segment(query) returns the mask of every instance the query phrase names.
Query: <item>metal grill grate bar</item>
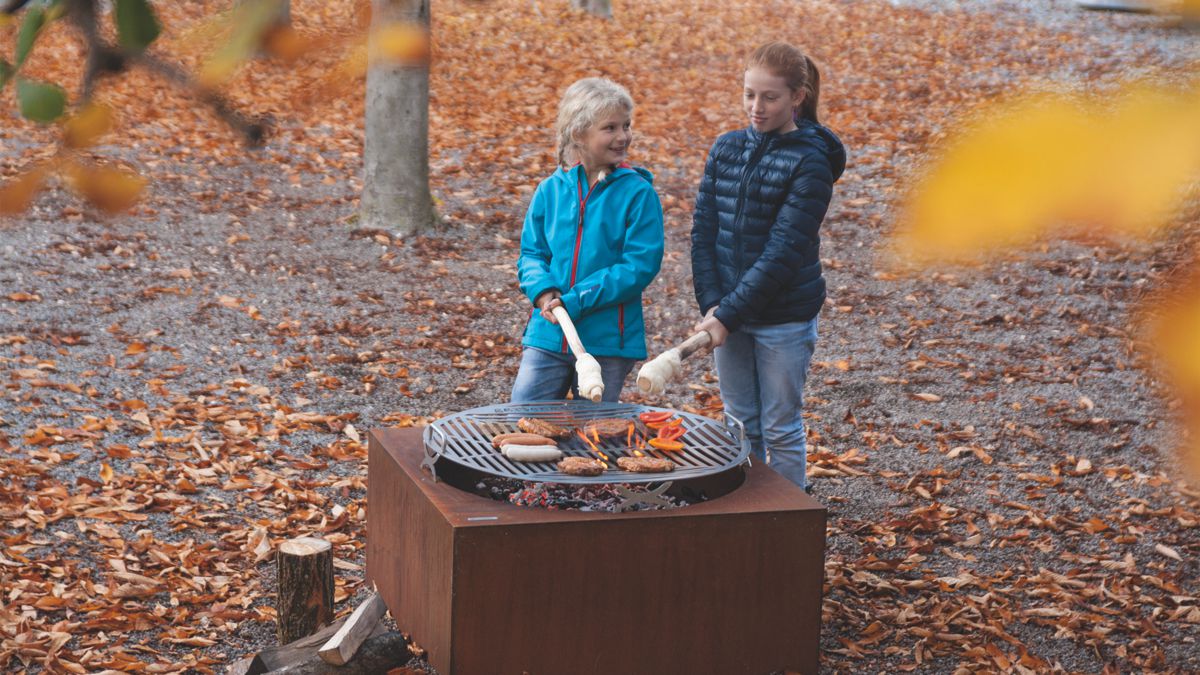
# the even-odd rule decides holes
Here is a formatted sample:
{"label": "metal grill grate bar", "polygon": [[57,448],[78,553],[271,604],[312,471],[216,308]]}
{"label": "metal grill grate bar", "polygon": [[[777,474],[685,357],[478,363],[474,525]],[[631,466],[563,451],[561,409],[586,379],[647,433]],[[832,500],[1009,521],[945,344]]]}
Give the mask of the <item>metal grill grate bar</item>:
{"label": "metal grill grate bar", "polygon": [[[501,404],[462,411],[436,421],[425,432],[426,447],[430,454],[489,474],[523,480],[578,484],[613,483],[650,483],[699,477],[727,470],[744,462],[750,452],[748,446],[727,426],[696,414],[632,404],[579,401],[562,401],[519,404]],[[576,476],[559,472],[554,462],[527,463],[510,461],[490,444],[496,434],[517,431],[517,421],[523,417],[536,417],[562,426],[582,428],[589,420],[608,418],[629,419],[644,437],[654,436],[637,418],[641,412],[666,410],[682,418],[686,432],[680,440],[685,446],[682,453],[660,451],[648,446],[641,451],[649,456],[670,459],[677,464],[675,472],[648,474],[626,472],[615,467],[615,461],[621,457],[634,457],[633,449],[627,446],[624,437],[604,439],[594,445],[609,458],[612,468],[599,476]],[[567,456],[598,457],[589,445],[575,434],[558,444]]]}

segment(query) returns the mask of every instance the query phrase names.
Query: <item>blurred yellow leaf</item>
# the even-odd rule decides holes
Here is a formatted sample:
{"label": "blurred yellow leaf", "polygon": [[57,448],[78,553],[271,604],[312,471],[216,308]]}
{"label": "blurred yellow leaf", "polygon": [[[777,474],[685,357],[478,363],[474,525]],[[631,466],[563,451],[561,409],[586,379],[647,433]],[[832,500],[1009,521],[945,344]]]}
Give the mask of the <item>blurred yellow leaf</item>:
{"label": "blurred yellow leaf", "polygon": [[346,52],[338,62],[313,86],[308,88],[300,97],[301,102],[308,104],[317,101],[335,98],[355,85],[366,72],[367,66],[367,45],[361,37],[359,42],[348,45]]}
{"label": "blurred yellow leaf", "polygon": [[1059,96],[1038,96],[1001,105],[958,136],[917,185],[906,206],[895,244],[902,257],[911,261],[971,261],[1012,248],[1025,246],[1048,236],[1079,232],[1081,226],[1099,235],[1148,235],[1165,221],[1185,196],[1184,189],[1200,170],[1200,87],[1181,93],[1135,85],[1119,96],[1079,101]]}
{"label": "blurred yellow leaf", "polygon": [[110,465],[102,462],[99,474],[102,481],[107,484],[113,480],[114,476],[114,472]]}
{"label": "blurred yellow leaf", "polygon": [[272,56],[287,62],[296,60],[318,47],[318,42],[306,37],[289,26],[279,25],[269,29],[262,38],[262,49]]}
{"label": "blurred yellow leaf", "polygon": [[66,168],[66,174],[71,186],[87,200],[102,210],[109,213],[119,213],[129,208],[138,200],[146,183],[145,179],[130,171],[112,167],[93,167],[71,164]]}
{"label": "blurred yellow leaf", "polygon": [[205,87],[215,87],[230,77],[240,65],[253,56],[262,45],[263,37],[278,21],[281,14],[282,5],[281,0],[245,0],[238,4],[230,16],[232,31],[225,43],[206,60],[198,75],[199,82]]}
{"label": "blurred yellow leaf", "polygon": [[64,125],[64,143],[66,147],[78,149],[91,146],[102,136],[110,130],[113,122],[112,111],[104,104],[90,103],[67,121]]}
{"label": "blurred yellow leaf", "polygon": [[[1183,449],[1185,460],[1193,470],[1195,479],[1200,480],[1200,336],[1200,270],[1196,270],[1189,279],[1167,292],[1149,307],[1143,320],[1149,342],[1160,362],[1159,370],[1171,383],[1183,401],[1185,422],[1189,425],[1191,446]],[[1200,267],[1200,260],[1192,268]]]}
{"label": "blurred yellow leaf", "polygon": [[385,25],[372,31],[370,53],[372,62],[382,61],[408,65],[425,63],[429,56],[429,38],[427,29],[419,24],[399,22]]}
{"label": "blurred yellow leaf", "polygon": [[14,215],[24,212],[32,202],[33,198],[43,185],[47,172],[47,164],[40,164],[18,177],[0,185],[0,215]]}

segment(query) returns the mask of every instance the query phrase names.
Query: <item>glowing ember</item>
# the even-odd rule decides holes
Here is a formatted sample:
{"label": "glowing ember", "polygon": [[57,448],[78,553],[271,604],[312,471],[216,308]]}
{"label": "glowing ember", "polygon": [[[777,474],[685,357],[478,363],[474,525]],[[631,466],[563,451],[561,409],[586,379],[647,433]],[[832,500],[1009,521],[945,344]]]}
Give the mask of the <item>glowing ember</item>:
{"label": "glowing ember", "polygon": [[[617,512],[625,497],[618,492],[615,484],[581,485],[576,486],[547,483],[528,482],[487,476],[475,485],[475,494],[521,506],[545,508],[552,510],[568,510]],[[689,492],[680,496],[666,495],[661,496],[669,503],[669,507],[646,504],[635,505],[631,510],[656,510],[664,508],[675,508],[705,501],[707,497],[702,493]],[[633,492],[650,492],[648,486],[626,483],[625,488]]]}

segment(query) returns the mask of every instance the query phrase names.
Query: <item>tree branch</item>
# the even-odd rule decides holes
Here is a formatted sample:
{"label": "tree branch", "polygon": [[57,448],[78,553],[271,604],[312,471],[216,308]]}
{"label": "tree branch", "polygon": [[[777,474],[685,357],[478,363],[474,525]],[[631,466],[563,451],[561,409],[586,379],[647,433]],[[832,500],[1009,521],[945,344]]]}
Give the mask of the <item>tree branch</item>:
{"label": "tree branch", "polygon": [[13,14],[27,4],[28,0],[9,0],[0,11],[5,14]]}
{"label": "tree branch", "polygon": [[[123,50],[104,41],[98,27],[97,0],[68,0],[68,10],[71,21],[82,33],[86,44],[87,58],[83,77],[80,101],[85,102],[90,100],[98,77],[105,74],[122,72],[132,62],[143,66],[173,83],[189,91],[201,101],[211,107],[219,118],[243,136],[248,146],[259,147],[264,143],[272,124],[269,117],[252,118],[236,110],[219,94],[200,87],[190,75],[181,68],[147,52],[135,53]],[[27,0],[9,0],[23,3]]]}
{"label": "tree branch", "polygon": [[250,117],[233,108],[223,97],[216,93],[199,86],[191,76],[181,68],[147,53],[143,53],[133,57],[135,61],[179,86],[189,90],[192,94],[211,107],[218,116],[243,136],[250,147],[260,147],[265,141],[273,124],[269,116]]}

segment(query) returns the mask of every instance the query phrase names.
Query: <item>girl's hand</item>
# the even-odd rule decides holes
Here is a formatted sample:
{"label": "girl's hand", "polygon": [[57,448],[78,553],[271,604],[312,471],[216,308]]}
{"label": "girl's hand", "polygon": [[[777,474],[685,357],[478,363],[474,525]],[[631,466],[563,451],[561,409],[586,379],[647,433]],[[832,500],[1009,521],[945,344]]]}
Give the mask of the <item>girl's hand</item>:
{"label": "girl's hand", "polygon": [[552,314],[552,309],[557,306],[562,306],[561,297],[561,293],[556,290],[551,290],[543,293],[536,299],[535,304],[540,311],[542,316],[548,321],[553,324],[558,324],[557,318]]}
{"label": "girl's hand", "polygon": [[694,332],[707,331],[710,335],[712,339],[709,349],[714,349],[724,343],[730,333],[715,315],[715,306],[706,314],[705,318],[694,326]]}

